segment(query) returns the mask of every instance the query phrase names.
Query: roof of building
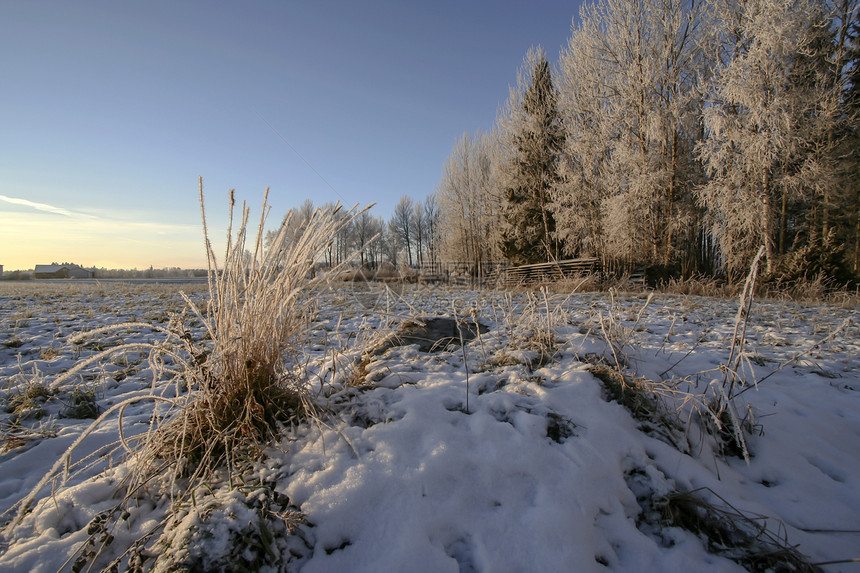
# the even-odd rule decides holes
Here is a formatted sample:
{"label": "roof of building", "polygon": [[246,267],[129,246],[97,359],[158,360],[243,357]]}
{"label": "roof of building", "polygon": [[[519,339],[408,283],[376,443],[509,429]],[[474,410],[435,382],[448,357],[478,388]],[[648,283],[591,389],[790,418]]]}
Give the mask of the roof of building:
{"label": "roof of building", "polygon": [[76,264],[58,264],[42,265],[36,264],[33,272],[40,273],[54,273],[59,271],[63,269],[67,269],[71,270],[75,269],[88,270],[83,268]]}

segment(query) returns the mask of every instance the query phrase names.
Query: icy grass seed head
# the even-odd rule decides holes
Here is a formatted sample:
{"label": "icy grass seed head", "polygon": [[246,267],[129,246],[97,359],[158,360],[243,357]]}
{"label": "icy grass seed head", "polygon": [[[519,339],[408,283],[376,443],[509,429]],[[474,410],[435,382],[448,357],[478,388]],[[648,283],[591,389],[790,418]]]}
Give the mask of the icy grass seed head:
{"label": "icy grass seed head", "polygon": [[[130,492],[158,477],[177,485],[177,478],[189,478],[184,487],[177,490],[179,498],[224,467],[232,477],[238,460],[248,460],[279,431],[281,425],[313,418],[316,410],[300,356],[307,329],[314,292],[327,278],[315,273],[315,265],[334,236],[364,211],[344,210],[339,206],[316,211],[296,234],[289,216],[264,249],[264,229],[269,207],[264,196],[256,240],[251,245],[247,240],[248,208],[243,205],[238,230],[233,234],[234,198],[230,197],[230,228],[223,266],[219,266],[210,242],[205,215],[201,178],[200,197],[209,274],[207,306],[202,309],[183,293],[187,312],[172,317],[166,324],[130,322],[97,329],[69,338],[70,344],[110,331],[145,327],[161,334],[161,341],[128,343],[98,351],[53,380],[47,388],[55,390],[93,363],[100,363],[127,351],[147,352],[155,378],[175,382],[176,399],[154,393],[131,398],[108,408],[79,436],[30,493],[17,504],[17,516],[10,526],[16,527],[48,482],[68,473],[72,451],[109,416],[119,412],[119,442],[136,461],[133,474],[124,486]],[[146,435],[129,441],[123,436],[122,417],[126,406],[149,399],[166,408],[163,424],[156,420]],[[206,335],[194,338],[186,325],[189,312],[204,325]]]}
{"label": "icy grass seed head", "polygon": [[256,238],[252,244],[248,239],[249,209],[243,204],[237,232],[233,234],[234,197],[230,196],[230,224],[223,266],[219,266],[210,242],[206,223],[201,179],[200,197],[209,270],[209,303],[203,311],[187,298],[187,303],[205,327],[211,340],[211,349],[188,362],[186,378],[194,392],[181,413],[163,428],[158,455],[186,460],[191,468],[202,465],[211,470],[223,464],[232,453],[263,444],[275,436],[281,424],[303,421],[316,415],[308,380],[301,371],[300,355],[314,303],[313,291],[328,279],[315,272],[315,265],[335,235],[361,213],[355,208],[345,212],[340,206],[316,211],[295,233],[296,223],[289,215],[268,245],[264,247],[265,225],[268,212],[267,193],[264,197]]}

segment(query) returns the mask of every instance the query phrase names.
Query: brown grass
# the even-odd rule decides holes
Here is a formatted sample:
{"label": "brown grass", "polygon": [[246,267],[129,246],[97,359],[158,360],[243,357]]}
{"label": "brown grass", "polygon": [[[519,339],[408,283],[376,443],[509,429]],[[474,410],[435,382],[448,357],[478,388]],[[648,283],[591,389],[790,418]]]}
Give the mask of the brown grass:
{"label": "brown grass", "polygon": [[[119,442],[134,462],[132,472],[120,487],[123,502],[111,512],[108,521],[121,518],[123,508],[148,491],[170,492],[174,507],[186,504],[195,491],[238,479],[284,426],[304,422],[318,415],[313,385],[304,369],[303,349],[315,303],[315,293],[327,278],[314,273],[314,265],[337,232],[361,212],[354,208],[346,212],[338,206],[316,212],[300,234],[291,233],[289,217],[269,245],[264,245],[264,230],[269,209],[265,195],[255,240],[248,240],[249,209],[244,204],[234,232],[234,198],[230,195],[230,223],[225,254],[220,265],[212,248],[205,216],[201,178],[200,197],[209,274],[207,304],[202,308],[183,293],[186,309],[180,313],[171,313],[166,325],[130,322],[97,329],[69,339],[72,344],[105,332],[144,328],[154,330],[162,339],[156,342],[122,344],[87,357],[47,386],[55,390],[90,365],[129,351],[148,352],[150,367],[156,374],[152,394],[131,398],[108,408],[79,436],[31,492],[13,508],[18,514],[8,527],[14,528],[30,509],[40,492],[50,485],[62,485],[73,470],[72,453],[109,416],[119,415]],[[157,404],[150,431],[129,440],[123,434],[122,417],[126,406],[149,399]],[[175,394],[155,393],[157,379],[170,382]],[[93,553],[85,545],[78,557],[92,564],[102,549]],[[204,325],[205,335],[196,337],[188,325],[195,320]],[[150,539],[169,519],[170,515],[146,537]],[[135,545],[148,543],[142,538]]]}
{"label": "brown grass", "polygon": [[[811,562],[793,546],[789,544],[780,525],[780,531],[773,531],[765,516],[747,514],[737,509],[709,489],[687,492],[673,492],[653,502],[661,512],[663,525],[679,527],[694,533],[706,541],[709,552],[723,555],[739,564],[749,571],[791,571],[807,573],[823,573],[822,569]],[[718,498],[719,503],[709,503],[700,496],[706,493]]]}
{"label": "brown grass", "polygon": [[228,461],[227,456],[253,445],[264,444],[278,433],[281,425],[304,421],[314,415],[315,406],[310,398],[310,384],[301,370],[300,356],[314,302],[313,291],[326,279],[314,273],[314,265],[332,237],[357,214],[355,209],[343,215],[340,207],[316,211],[301,233],[294,238],[288,232],[292,223],[289,217],[267,249],[262,242],[268,208],[265,196],[255,242],[247,242],[249,210],[243,205],[237,233],[233,235],[233,199],[231,194],[231,215],[229,237],[223,264],[219,266],[209,240],[204,211],[204,231],[210,274],[208,307],[203,311],[186,298],[187,305],[204,325],[211,342],[205,349],[194,349],[185,377],[193,397],[183,408],[182,413],[162,428],[156,442],[158,455],[182,459],[189,471],[206,473]]}

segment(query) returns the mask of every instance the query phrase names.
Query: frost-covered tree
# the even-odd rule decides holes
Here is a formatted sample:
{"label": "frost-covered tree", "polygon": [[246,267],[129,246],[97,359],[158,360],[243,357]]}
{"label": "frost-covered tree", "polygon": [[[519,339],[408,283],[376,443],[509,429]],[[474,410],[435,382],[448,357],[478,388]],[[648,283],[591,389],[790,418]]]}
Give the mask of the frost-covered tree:
{"label": "frost-covered tree", "polygon": [[532,263],[556,259],[559,255],[556,226],[551,207],[553,189],[561,182],[559,165],[564,146],[565,134],[557,103],[558,93],[553,81],[550,67],[542,48],[533,48],[527,54],[518,74],[517,86],[512,88],[508,103],[499,122],[507,150],[506,178],[502,195],[502,212],[504,220],[501,249],[504,256],[515,263]]}
{"label": "frost-covered tree", "polygon": [[566,129],[566,147],[559,169],[563,182],[554,189],[552,208],[557,227],[557,233],[567,255],[603,256],[605,252],[605,236],[602,217],[602,203],[610,195],[612,174],[609,165],[612,140],[617,134],[616,127],[605,112],[611,89],[604,80],[608,76],[607,64],[593,49],[594,43],[587,41],[585,29],[576,28],[561,56],[558,79],[560,96],[559,105]]}
{"label": "frost-covered tree", "polygon": [[[833,90],[832,71],[828,69],[828,54],[832,49],[831,22],[822,3],[815,0],[749,0],[730,4],[728,10],[714,10],[718,14],[731,14],[731,26],[720,27],[731,35],[733,50],[719,69],[711,85],[709,102],[704,113],[706,136],[698,147],[711,179],[700,190],[700,198],[713,214],[714,229],[729,271],[744,269],[760,244],[766,247],[768,272],[773,270],[777,254],[787,248],[785,234],[792,204],[821,200],[829,195],[829,187],[835,180],[833,157],[834,138],[840,107],[838,90]],[[718,9],[726,0],[717,0]]]}
{"label": "frost-covered tree", "polygon": [[420,267],[424,262],[424,255],[426,250],[427,228],[424,216],[424,207],[421,200],[414,202],[412,218],[414,230],[415,260]]}
{"label": "frost-covered tree", "polygon": [[832,15],[833,48],[829,57],[833,89],[841,94],[840,98],[842,105],[839,116],[839,126],[832,136],[835,141],[835,161],[838,174],[834,184],[825,188],[827,194],[820,203],[820,208],[812,210],[818,217],[813,217],[813,225],[817,225],[819,232],[809,234],[810,238],[834,236],[834,241],[843,248],[849,268],[855,275],[860,275],[860,0],[833,0],[830,10]]}
{"label": "frost-covered tree", "polygon": [[414,200],[406,195],[402,195],[395,208],[389,226],[390,230],[394,233],[399,242],[399,244],[406,252],[408,265],[413,266],[413,255],[415,236],[414,205]]}
{"label": "frost-covered tree", "polygon": [[287,239],[284,244],[289,246],[296,237],[301,236],[312,217],[316,209],[312,200],[307,199],[297,208],[292,208],[287,211],[280,224],[278,230],[270,230],[266,232],[264,239],[264,243],[267,248],[273,241],[278,234],[281,227],[286,227],[286,233]]}
{"label": "frost-covered tree", "polygon": [[369,225],[371,232],[371,236],[376,236],[377,238],[365,247],[367,255],[367,266],[370,268],[376,268],[383,260],[385,256],[385,244],[387,240],[387,226],[383,217],[374,217],[370,220]]}
{"label": "frost-covered tree", "polygon": [[426,243],[428,259],[431,264],[437,263],[439,259],[440,229],[440,221],[441,215],[438,201],[434,192],[426,197],[423,206],[423,217],[426,230]]}
{"label": "frost-covered tree", "polygon": [[356,248],[359,254],[360,263],[362,267],[366,267],[370,266],[371,258],[371,253],[369,248],[372,240],[379,234],[380,230],[376,223],[375,218],[368,209],[360,213],[354,222],[353,229]]}
{"label": "frost-covered tree", "polygon": [[[337,259],[339,251],[339,243],[344,237],[338,234],[329,242],[323,252],[324,256],[325,262],[330,268],[339,262]],[[321,210],[333,210],[337,204],[333,202],[327,202],[321,206]],[[334,216],[338,217],[339,213]]]}
{"label": "frost-covered tree", "polygon": [[605,248],[612,257],[662,265],[683,264],[689,269],[696,266],[696,240],[700,217],[693,196],[693,188],[703,180],[694,152],[702,101],[696,85],[708,72],[709,63],[702,39],[702,0],[600,0],[582,7],[580,21],[561,56],[560,73],[561,108],[568,135],[564,168],[565,182],[556,188],[553,205],[560,234],[566,239],[568,251],[592,254]]}
{"label": "frost-covered tree", "polygon": [[442,251],[442,258],[451,261],[462,261],[477,264],[498,259],[500,255],[498,251],[500,219],[499,201],[495,192],[498,172],[495,168],[497,148],[497,143],[494,137],[479,131],[474,135],[464,133],[456,142],[451,154],[443,166],[443,175],[437,187],[438,211],[436,227]]}
{"label": "frost-covered tree", "polygon": [[389,220],[387,224],[382,220],[383,232],[380,239],[376,242],[378,249],[380,263],[384,261],[396,266],[402,262],[403,243],[399,235],[392,227],[392,220]]}

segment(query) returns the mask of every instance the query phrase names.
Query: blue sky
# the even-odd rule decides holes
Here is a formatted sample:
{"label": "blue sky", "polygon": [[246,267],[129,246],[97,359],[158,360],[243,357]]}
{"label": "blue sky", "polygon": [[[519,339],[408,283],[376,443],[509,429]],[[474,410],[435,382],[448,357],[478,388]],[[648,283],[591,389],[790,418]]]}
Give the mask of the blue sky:
{"label": "blue sky", "polygon": [[258,213],[264,187],[269,187],[273,221],[308,197],[315,202],[378,203],[373,212],[387,219],[401,194],[420,199],[433,192],[456,139],[463,131],[489,130],[529,46],[542,45],[553,62],[567,39],[579,2],[543,1],[265,1],[240,2],[163,0],[85,1],[12,0],[0,3],[0,263],[9,271],[60,260],[107,268],[194,267],[204,266],[197,188],[198,175],[204,178],[210,228],[217,237],[226,229],[227,191],[232,188]]}

